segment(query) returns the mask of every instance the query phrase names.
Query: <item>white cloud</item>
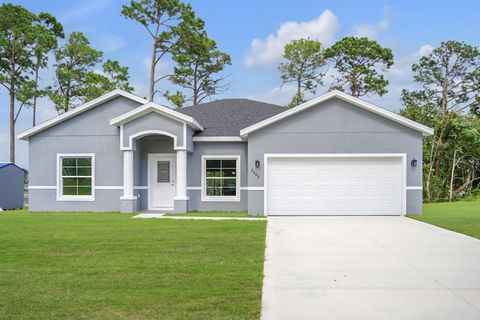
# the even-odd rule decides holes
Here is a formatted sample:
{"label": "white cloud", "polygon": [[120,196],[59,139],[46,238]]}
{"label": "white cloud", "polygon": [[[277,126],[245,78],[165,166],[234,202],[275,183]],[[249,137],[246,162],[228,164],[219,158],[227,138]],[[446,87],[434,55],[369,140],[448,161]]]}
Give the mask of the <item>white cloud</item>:
{"label": "white cloud", "polygon": [[271,34],[265,39],[253,39],[248,52],[245,58],[245,66],[251,67],[268,64],[279,61],[282,56],[285,44],[293,40],[307,37],[319,40],[324,46],[328,46],[334,42],[339,26],[338,18],[329,10],[324,10],[317,19],[304,22],[285,22],[278,28],[275,34]]}
{"label": "white cloud", "polygon": [[388,19],[383,19],[378,22],[374,24],[366,24],[358,25],[354,26],[353,31],[354,36],[361,37],[373,38],[380,32],[384,32],[388,30],[390,23]]}
{"label": "white cloud", "polygon": [[353,26],[353,35],[359,37],[375,38],[378,33],[382,33],[387,31],[390,26],[390,22],[388,17],[390,10],[387,6],[384,10],[384,15],[383,19],[373,24],[361,24]]}

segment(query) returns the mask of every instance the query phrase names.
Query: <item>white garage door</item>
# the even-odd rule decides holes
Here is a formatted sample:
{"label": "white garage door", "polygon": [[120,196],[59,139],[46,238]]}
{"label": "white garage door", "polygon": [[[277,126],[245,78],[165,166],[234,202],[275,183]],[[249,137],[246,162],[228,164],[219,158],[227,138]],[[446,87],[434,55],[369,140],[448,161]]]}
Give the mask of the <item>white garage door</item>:
{"label": "white garage door", "polygon": [[403,211],[403,166],[401,157],[309,157],[303,158],[269,157],[267,171],[266,208],[268,215],[400,215]]}

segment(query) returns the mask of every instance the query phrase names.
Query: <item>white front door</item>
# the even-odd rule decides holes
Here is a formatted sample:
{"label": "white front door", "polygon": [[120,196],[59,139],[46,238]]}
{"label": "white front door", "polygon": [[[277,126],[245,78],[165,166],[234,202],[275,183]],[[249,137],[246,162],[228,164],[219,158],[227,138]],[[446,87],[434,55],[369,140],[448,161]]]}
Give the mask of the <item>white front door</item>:
{"label": "white front door", "polygon": [[149,185],[148,194],[149,210],[173,210],[175,193],[175,155],[155,154],[149,154],[148,161],[148,173]]}

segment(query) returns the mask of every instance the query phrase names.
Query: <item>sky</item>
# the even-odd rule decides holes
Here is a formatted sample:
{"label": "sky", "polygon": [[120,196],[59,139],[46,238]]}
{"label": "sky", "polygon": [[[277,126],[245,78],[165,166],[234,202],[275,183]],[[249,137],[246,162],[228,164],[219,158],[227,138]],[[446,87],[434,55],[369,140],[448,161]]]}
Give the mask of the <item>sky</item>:
{"label": "sky", "polygon": [[[191,4],[197,15],[204,20],[209,36],[216,41],[219,48],[232,56],[232,66],[227,69],[229,87],[227,91],[212,98],[246,98],[283,105],[287,104],[293,94],[293,87],[282,86],[277,68],[280,61],[285,43],[297,38],[308,37],[320,40],[325,48],[347,35],[366,36],[393,50],[395,63],[386,75],[389,82],[388,93],[382,97],[368,95],[365,99],[389,110],[396,111],[401,107],[400,94],[403,88],[411,89],[416,88],[410,66],[445,40],[461,40],[473,45],[479,45],[480,24],[476,23],[480,9],[480,1],[473,0],[441,1],[422,0],[384,1],[301,0],[291,1],[269,0],[191,0]],[[149,57],[151,50],[151,40],[141,25],[120,16],[121,7],[130,1],[114,0],[78,0],[74,1],[42,0],[8,1],[23,6],[35,13],[50,12],[63,24],[66,34],[76,31],[83,32],[89,39],[93,48],[104,51],[104,59],[117,59],[121,64],[129,67],[134,93],[143,97],[147,96]],[[0,162],[8,160],[8,93],[2,88],[0,92]],[[49,99],[41,99],[37,116],[40,122],[50,119],[57,114]],[[28,143],[23,141],[17,141],[16,163],[28,169]],[[16,133],[21,132],[31,127],[32,111],[26,108],[21,114],[17,123]],[[52,60],[47,68],[40,76],[48,83],[53,79]],[[172,62],[167,60],[158,67],[158,72],[164,74],[172,69]],[[320,87],[312,98],[328,91],[328,78],[324,87]],[[176,89],[165,80],[158,89]],[[159,97],[156,102],[166,104]],[[331,73],[326,70],[328,77]]]}

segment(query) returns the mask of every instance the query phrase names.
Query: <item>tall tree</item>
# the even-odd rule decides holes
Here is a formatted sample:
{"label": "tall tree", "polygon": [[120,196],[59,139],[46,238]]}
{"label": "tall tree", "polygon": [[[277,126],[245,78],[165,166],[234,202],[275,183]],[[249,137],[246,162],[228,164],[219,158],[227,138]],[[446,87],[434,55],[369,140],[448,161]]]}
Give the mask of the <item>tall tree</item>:
{"label": "tall tree", "polygon": [[28,81],[34,64],[32,57],[32,50],[36,37],[36,29],[34,25],[39,20],[37,16],[20,6],[9,4],[4,4],[0,6],[0,84],[6,88],[9,98],[10,161],[15,163],[15,123],[18,116],[15,113],[15,101],[19,89],[25,81]]}
{"label": "tall tree", "polygon": [[59,113],[66,112],[80,103],[85,102],[88,91],[91,85],[92,76],[89,76],[94,66],[101,61],[102,52],[91,48],[89,41],[83,33],[77,32],[72,32],[66,44],[59,48],[55,53],[56,62],[55,66],[55,83],[49,95]]}
{"label": "tall tree", "polygon": [[189,4],[185,4],[178,0],[140,0],[138,1],[131,1],[129,6],[124,5],[121,12],[124,17],[138,22],[146,29],[152,40],[152,49],[150,69],[149,100],[153,101],[155,95],[159,90],[155,89],[156,84],[163,79],[167,78],[171,75],[165,75],[158,77],[156,74],[156,67],[164,56],[189,40],[186,34],[190,35],[192,31],[202,30],[204,25],[203,21],[195,17],[195,14]]}
{"label": "tall tree", "polygon": [[319,41],[311,39],[299,39],[291,42],[285,45],[283,57],[286,61],[281,63],[278,68],[281,74],[282,84],[295,84],[296,92],[288,106],[293,107],[305,102],[305,92],[315,93],[318,86],[322,84],[322,79],[324,74],[321,70],[325,63],[322,46]]}
{"label": "tall tree", "polygon": [[[412,69],[415,74],[414,80],[423,86],[421,92],[425,93],[425,100],[433,102],[438,106],[442,113],[449,111],[461,111],[465,110],[475,112],[479,112],[480,100],[480,48],[458,41],[447,41],[441,43],[440,47],[436,48],[428,55],[421,57],[419,62],[413,65]],[[406,90],[405,95],[410,93]]]}
{"label": "tall tree", "polygon": [[44,96],[48,93],[48,89],[39,89],[39,78],[40,70],[46,67],[48,62],[48,54],[52,52],[58,46],[58,38],[64,38],[63,26],[51,14],[45,13],[40,13],[38,25],[36,27],[36,33],[37,37],[33,48],[35,60],[34,65],[34,86],[31,91],[27,91],[25,96],[23,97],[23,101],[32,106],[32,123],[34,127],[36,124],[36,120],[37,98]]}
{"label": "tall tree", "polygon": [[173,73],[169,78],[173,83],[178,85],[187,90],[190,94],[186,95],[178,91],[172,95],[167,91],[164,95],[177,107],[181,107],[186,102],[190,102],[195,106],[213,95],[223,92],[227,88],[227,84],[224,84],[225,76],[221,74],[227,65],[231,65],[231,59],[228,54],[218,50],[216,43],[204,33],[193,33],[187,43],[173,51],[173,59],[176,63]]}
{"label": "tall tree", "polygon": [[[466,113],[478,114],[480,103],[480,49],[462,42],[454,41],[445,41],[428,55],[422,57],[418,63],[412,66],[415,81],[421,85],[422,89],[411,91],[403,90],[402,99],[406,108],[411,108],[411,104],[415,103],[421,108],[427,106],[435,112],[434,122],[430,125],[435,127],[435,135],[427,141],[429,148],[424,150],[426,162],[425,167],[425,188],[428,201],[432,201],[442,197],[440,193],[434,191],[452,183],[447,180],[448,175],[453,176],[452,170],[455,171],[456,164],[453,160],[449,159],[451,152],[450,146],[456,145],[455,159],[459,159],[466,150],[458,147],[459,137],[465,137],[462,132],[454,129],[460,128],[457,119],[459,113]],[[454,197],[451,191],[449,197]],[[450,165],[451,170],[447,170]]]}
{"label": "tall tree", "polygon": [[365,37],[359,38],[350,36],[342,39],[329,48],[325,50],[325,57],[333,61],[337,74],[334,78],[333,88],[340,90],[348,90],[352,96],[359,97],[371,93],[377,94],[381,96],[387,93],[388,82],[381,73],[385,71],[394,63],[393,56],[391,49],[381,47],[378,43]]}
{"label": "tall tree", "polygon": [[113,90],[120,89],[131,93],[133,90],[129,83],[129,74],[128,67],[122,67],[118,61],[109,59],[102,66],[103,71],[101,73],[93,71],[87,73],[86,80],[87,85],[85,89],[85,101],[89,101]]}

